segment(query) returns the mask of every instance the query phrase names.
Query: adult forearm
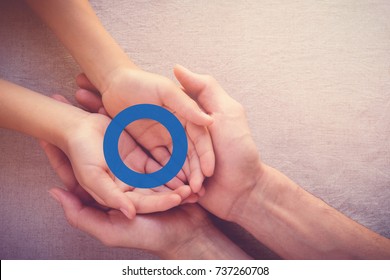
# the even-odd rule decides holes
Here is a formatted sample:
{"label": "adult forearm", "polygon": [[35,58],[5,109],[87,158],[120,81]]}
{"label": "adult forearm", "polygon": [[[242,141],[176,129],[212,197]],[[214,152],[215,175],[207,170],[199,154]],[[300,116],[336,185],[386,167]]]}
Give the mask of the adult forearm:
{"label": "adult forearm", "polygon": [[107,85],[107,77],[116,69],[125,65],[129,67],[136,67],[129,59],[121,48],[105,29],[101,23],[87,0],[25,0],[29,5],[54,32],[66,47],[81,67],[91,81],[101,92],[105,90]]}
{"label": "adult forearm", "polygon": [[237,215],[234,220],[249,231],[258,239],[281,256],[285,258],[304,259],[353,259],[357,258],[368,259],[375,259],[390,258],[390,241],[355,222],[304,190],[280,172],[266,165],[265,171],[258,186],[254,189],[244,206],[239,206],[242,208],[241,215]]}
{"label": "adult forearm", "polygon": [[41,139],[43,139],[64,149],[65,144],[64,140],[67,134],[71,133],[70,128],[82,118],[88,115],[87,113],[75,107],[62,103],[50,98],[6,81],[0,79],[0,127],[15,130],[32,136]]}

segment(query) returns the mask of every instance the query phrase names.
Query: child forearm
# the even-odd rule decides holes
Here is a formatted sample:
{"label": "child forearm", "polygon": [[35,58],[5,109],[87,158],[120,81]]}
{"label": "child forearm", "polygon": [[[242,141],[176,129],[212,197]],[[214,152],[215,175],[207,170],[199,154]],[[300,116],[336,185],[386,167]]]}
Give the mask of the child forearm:
{"label": "child forearm", "polygon": [[66,135],[71,134],[71,129],[75,123],[89,114],[75,107],[62,103],[56,101],[48,97],[6,81],[0,79],[0,127],[15,130],[37,138],[43,139],[64,149]]}
{"label": "child forearm", "polygon": [[94,12],[87,0],[69,0],[65,1],[61,0],[25,0],[35,12],[54,32],[66,47],[81,67],[93,84],[102,92],[106,89],[106,82],[111,72],[122,66],[136,67],[130,60],[121,48],[105,29]]}

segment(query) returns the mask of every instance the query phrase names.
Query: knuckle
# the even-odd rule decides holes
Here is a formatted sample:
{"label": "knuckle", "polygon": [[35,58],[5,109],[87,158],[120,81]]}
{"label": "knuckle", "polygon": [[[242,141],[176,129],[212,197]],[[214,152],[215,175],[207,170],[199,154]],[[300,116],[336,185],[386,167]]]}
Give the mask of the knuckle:
{"label": "knuckle", "polygon": [[210,75],[204,75],[204,79],[206,84],[209,86],[216,86],[218,83],[214,77]]}

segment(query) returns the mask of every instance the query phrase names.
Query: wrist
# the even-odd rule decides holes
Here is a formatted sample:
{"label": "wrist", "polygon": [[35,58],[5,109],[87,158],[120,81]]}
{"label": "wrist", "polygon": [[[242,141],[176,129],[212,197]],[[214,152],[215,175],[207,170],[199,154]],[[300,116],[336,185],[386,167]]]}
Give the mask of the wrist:
{"label": "wrist", "polygon": [[123,77],[128,78],[129,71],[130,72],[140,69],[129,59],[122,59],[112,65],[110,69],[106,69],[106,71],[102,74],[100,79],[99,80],[95,85],[101,94],[103,96],[111,92],[116,92],[114,91],[110,91],[111,88],[115,86],[115,84],[119,82]]}
{"label": "wrist", "polygon": [[79,131],[83,131],[83,128],[85,121],[91,114],[83,110],[73,106],[66,104],[57,104],[59,105],[63,105],[65,106],[60,118],[58,118],[62,120],[54,128],[52,137],[48,141],[58,147],[64,152],[68,155],[70,148],[73,144],[72,143],[75,139],[79,133]]}
{"label": "wrist", "polygon": [[[260,241],[271,249],[275,249],[273,240],[279,235],[278,228],[275,224],[285,224],[282,231],[287,229],[292,217],[296,212],[299,204],[307,202],[297,202],[305,196],[302,189],[295,183],[286,176],[277,170],[265,164],[262,163],[261,170],[254,186],[251,191],[247,196],[245,200],[240,201],[235,211],[236,215],[234,216],[232,221],[240,225],[253,235]],[[275,252],[280,253],[277,249]]]}
{"label": "wrist", "polygon": [[[207,217],[207,215],[203,215],[203,221],[189,224],[184,224],[182,230],[178,232],[176,236],[171,236],[172,238],[163,243],[163,247],[156,252],[155,253],[163,259],[201,259],[202,252],[205,250],[205,243],[209,243],[207,239],[208,234],[212,234],[213,226],[211,222]],[[193,213],[196,215],[196,212]]]}
{"label": "wrist", "polygon": [[254,172],[255,176],[250,177],[252,178],[247,178],[246,182],[241,183],[246,186],[242,188],[244,190],[236,199],[231,208],[229,215],[226,220],[240,224],[244,214],[250,215],[249,213],[252,209],[252,205],[256,204],[263,200],[268,199],[264,196],[266,192],[263,190],[267,189],[270,184],[270,170],[268,166],[260,161],[257,168],[257,171]]}
{"label": "wrist", "polygon": [[216,259],[249,259],[251,258],[229,239],[224,235],[210,222],[209,226],[194,229],[189,237],[184,239],[172,249],[168,250],[160,251],[157,255],[164,259],[195,259],[199,260]]}
{"label": "wrist", "polygon": [[259,175],[256,180],[253,187],[248,195],[238,203],[234,212],[233,221],[244,227],[250,227],[251,223],[254,219],[263,219],[263,225],[266,224],[267,218],[269,218],[269,213],[278,204],[282,204],[289,200],[288,196],[299,190],[299,187],[286,176],[275,169],[267,165],[262,163],[261,168],[259,171]]}

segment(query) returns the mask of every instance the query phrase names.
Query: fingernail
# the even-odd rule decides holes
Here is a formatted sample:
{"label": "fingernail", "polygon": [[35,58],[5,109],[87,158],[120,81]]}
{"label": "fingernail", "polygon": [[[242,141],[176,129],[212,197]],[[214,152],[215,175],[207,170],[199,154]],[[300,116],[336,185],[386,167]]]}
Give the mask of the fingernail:
{"label": "fingernail", "polygon": [[56,194],[49,190],[48,192],[51,196],[53,198],[58,202],[61,203],[60,199],[59,198]]}
{"label": "fingernail", "polygon": [[214,119],[212,117],[206,113],[202,112],[205,117],[211,122],[213,122]]}
{"label": "fingernail", "polygon": [[127,218],[132,219],[132,217],[130,216],[128,211],[124,208],[121,208],[119,209]]}

